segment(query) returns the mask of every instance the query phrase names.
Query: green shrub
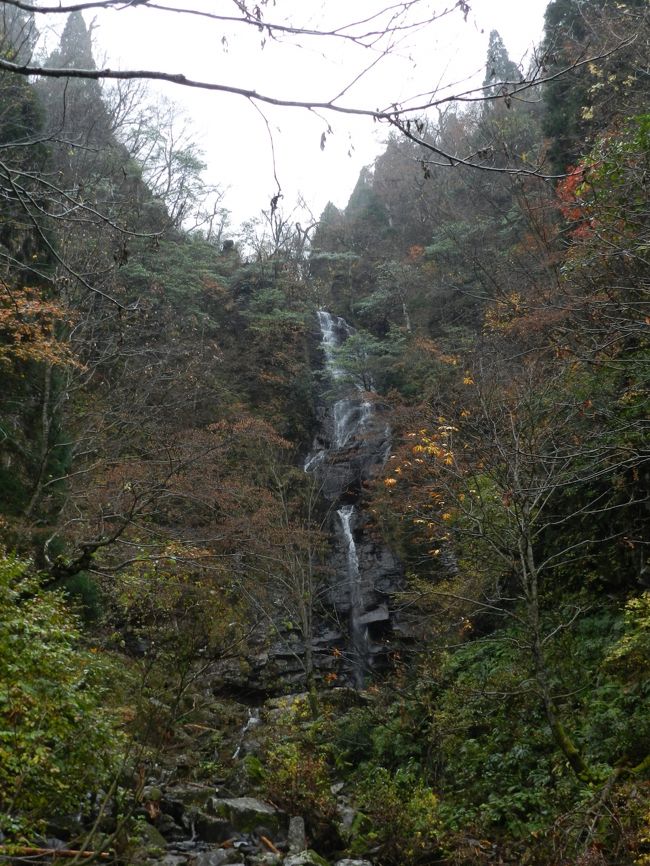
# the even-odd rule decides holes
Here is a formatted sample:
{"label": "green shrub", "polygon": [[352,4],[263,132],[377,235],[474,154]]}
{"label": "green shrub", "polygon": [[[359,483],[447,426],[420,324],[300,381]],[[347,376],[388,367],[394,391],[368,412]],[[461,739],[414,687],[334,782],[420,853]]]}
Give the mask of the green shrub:
{"label": "green shrub", "polygon": [[70,601],[76,608],[85,623],[91,623],[96,621],[100,618],[102,611],[102,604],[100,590],[94,578],[86,572],[81,572],[65,579],[62,588]]}
{"label": "green shrub", "polygon": [[39,828],[47,818],[79,810],[86,795],[106,785],[116,771],[122,739],[111,713],[102,706],[108,665],[100,655],[83,649],[76,621],[66,607],[63,595],[44,590],[38,577],[28,575],[29,564],[13,557],[0,554],[0,829],[10,837],[28,834]]}
{"label": "green shrub", "polygon": [[438,837],[440,826],[438,811],[438,799],[435,793],[420,780],[415,767],[408,765],[393,774],[381,767],[369,767],[367,774],[355,788],[355,805],[361,810],[364,820],[358,818],[352,828],[351,853],[360,854],[379,850],[382,862],[406,865],[417,862],[438,850]]}
{"label": "green shrub", "polygon": [[310,749],[302,747],[297,742],[287,742],[274,747],[267,752],[265,764],[264,781],[266,792],[270,799],[291,814],[301,814],[313,826],[331,819],[335,813],[335,802],[330,790],[329,770],[325,757]]}
{"label": "green shrub", "polygon": [[624,632],[620,640],[616,642],[607,655],[605,663],[608,668],[626,680],[635,681],[647,678],[650,666],[650,591],[646,591],[638,597],[634,597],[627,602],[624,617]]}

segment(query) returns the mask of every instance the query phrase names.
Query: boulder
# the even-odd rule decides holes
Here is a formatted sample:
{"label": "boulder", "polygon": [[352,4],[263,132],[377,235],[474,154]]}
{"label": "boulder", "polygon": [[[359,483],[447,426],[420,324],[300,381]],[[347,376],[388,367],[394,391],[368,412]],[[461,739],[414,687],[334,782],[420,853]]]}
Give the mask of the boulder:
{"label": "boulder", "polygon": [[194,785],[180,785],[167,788],[163,793],[160,805],[163,813],[170,814],[177,823],[181,821],[186,811],[193,808],[198,809],[204,808],[209,799],[214,795],[216,788],[212,786]]}
{"label": "boulder", "polygon": [[199,839],[205,842],[214,843],[219,843],[224,842],[232,837],[234,830],[233,825],[225,818],[204,813],[200,811],[192,813],[189,823],[193,826],[193,829]]}
{"label": "boulder", "polygon": [[142,793],[142,801],[147,802],[153,802],[157,803],[161,801],[162,797],[162,792],[161,788],[156,785],[148,785],[143,788]]}
{"label": "boulder", "polygon": [[225,866],[225,864],[235,864],[241,862],[241,854],[237,851],[233,849],[216,848],[218,849],[198,853],[192,861],[192,866]]}
{"label": "boulder", "polygon": [[290,854],[297,854],[307,849],[305,826],[304,819],[300,816],[294,816],[289,819],[288,840],[288,848]]}
{"label": "boulder", "polygon": [[282,856],[269,851],[248,857],[250,866],[282,866],[283,858]]}
{"label": "boulder", "polygon": [[158,830],[151,824],[144,823],[138,826],[138,841],[134,849],[131,853],[131,860],[135,863],[150,859],[150,857],[160,857],[165,853],[167,846],[167,842]]}
{"label": "boulder", "polygon": [[348,859],[342,859],[336,862],[335,866],[374,866],[371,862],[366,860]]}
{"label": "boulder", "polygon": [[[197,849],[197,841],[194,839],[185,839],[174,843],[168,847],[171,849],[172,853],[185,855],[193,854]],[[205,851],[205,848],[200,849]]]}
{"label": "boulder", "polygon": [[179,841],[185,838],[186,834],[184,830],[174,819],[170,814],[162,814],[156,822],[156,826],[160,833],[164,836],[167,841]]}
{"label": "boulder", "polygon": [[297,854],[291,854],[284,859],[284,866],[329,866],[328,862],[314,851],[309,849]]}
{"label": "boulder", "polygon": [[189,862],[188,857],[185,855],[168,853],[164,857],[157,861],[154,861],[161,866],[186,866]]}
{"label": "boulder", "polygon": [[262,827],[272,835],[284,835],[286,831],[286,816],[271,805],[252,797],[229,798],[225,799],[213,797],[210,801],[209,808],[214,815],[229,822],[238,833],[250,833]]}

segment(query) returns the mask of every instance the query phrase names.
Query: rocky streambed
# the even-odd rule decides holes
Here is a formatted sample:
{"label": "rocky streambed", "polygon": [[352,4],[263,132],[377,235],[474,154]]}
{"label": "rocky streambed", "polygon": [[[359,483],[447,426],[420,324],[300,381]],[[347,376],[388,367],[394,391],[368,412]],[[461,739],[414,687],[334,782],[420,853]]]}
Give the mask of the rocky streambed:
{"label": "rocky streambed", "polygon": [[[257,708],[231,702],[227,706],[228,719],[216,750],[213,744],[219,718],[224,721],[226,704],[218,701],[205,706],[201,724],[185,725],[186,731],[160,751],[140,784],[136,802],[123,831],[115,832],[117,822],[115,804],[111,799],[84,819],[80,816],[53,818],[47,835],[34,844],[41,853],[38,862],[60,858],[82,847],[97,852],[100,859],[138,866],[327,866],[371,866],[370,861],[343,857],[356,815],[348,799],[343,782],[332,782],[329,793],[335,806],[327,832],[328,844],[322,844],[322,834],[310,832],[309,819],[284,809],[265,795],[260,780],[263,756],[275,744],[286,741],[287,724],[295,725],[308,700],[305,693],[270,699]],[[344,705],[357,705],[362,698],[351,690],[339,688],[329,691],[329,700]],[[93,823],[97,831],[92,837],[87,834]]]}
{"label": "rocky streambed", "polygon": [[[149,866],[221,866],[225,864],[248,866],[326,866],[333,862],[338,866],[370,866],[369,861],[348,859],[328,860],[309,847],[310,843],[302,816],[290,816],[270,803],[253,796],[223,797],[217,787],[185,785],[145,789],[144,794],[145,804],[157,817],[143,830],[139,858]],[[157,810],[150,808],[155,803]]]}
{"label": "rocky streambed", "polygon": [[[323,849],[302,815],[292,814],[260,795],[259,774],[261,756],[281,740],[290,716],[294,725],[308,703],[306,694],[296,694],[266,700],[260,707],[246,707],[246,718],[240,729],[221,744],[221,750],[232,754],[229,773],[210,782],[193,782],[181,779],[176,759],[143,789],[141,815],[146,821],[145,838],[147,855],[144,859],[148,866],[220,866],[225,863],[246,866],[369,866],[371,861],[332,857],[332,839],[338,839],[338,849],[344,848],[356,816],[347,796],[343,782],[332,782],[330,793],[335,806],[329,838],[330,844]],[[328,695],[330,703],[351,706],[364,699],[350,689],[332,689]]]}

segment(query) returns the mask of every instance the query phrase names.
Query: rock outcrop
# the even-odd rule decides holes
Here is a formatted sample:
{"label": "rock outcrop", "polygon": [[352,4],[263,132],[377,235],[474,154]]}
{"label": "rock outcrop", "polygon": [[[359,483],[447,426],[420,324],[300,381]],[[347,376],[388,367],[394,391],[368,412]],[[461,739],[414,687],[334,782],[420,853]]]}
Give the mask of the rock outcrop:
{"label": "rock outcrop", "polygon": [[369,675],[385,667],[391,654],[398,616],[392,600],[401,586],[403,573],[400,563],[385,544],[371,533],[368,519],[363,509],[363,489],[365,483],[377,477],[390,453],[390,429],[386,417],[386,408],[372,390],[370,378],[366,375],[357,381],[347,375],[336,353],[355,332],[342,318],[320,310],[318,314],[326,375],[319,408],[320,425],[313,447],[305,462],[305,469],[317,478],[324,497],[332,503],[330,525],[333,538],[329,598],[334,621],[343,624],[342,647],[332,639],[319,642],[343,660],[338,674],[359,688],[363,687]]}

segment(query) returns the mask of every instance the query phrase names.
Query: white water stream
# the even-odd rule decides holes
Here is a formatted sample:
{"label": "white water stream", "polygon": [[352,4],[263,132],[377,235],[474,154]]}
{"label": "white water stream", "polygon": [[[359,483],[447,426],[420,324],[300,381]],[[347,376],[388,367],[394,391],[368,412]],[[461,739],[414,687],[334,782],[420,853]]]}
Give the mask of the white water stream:
{"label": "white water stream", "polygon": [[239,742],[232,756],[233,761],[239,758],[247,733],[252,729],[261,724],[260,710],[257,708],[250,708],[248,712],[248,718],[241,730]]}
{"label": "white water stream", "polygon": [[334,357],[334,351],[353,332],[345,320],[339,317],[334,317],[328,311],[319,310],[317,314],[321,333],[322,345],[325,353],[328,371],[333,380],[340,380],[343,376],[343,371],[336,365]]}
{"label": "white water stream", "polygon": [[[367,427],[373,415],[373,403],[363,397],[363,388],[359,385],[351,385],[345,394],[334,402],[331,409],[332,423],[332,440],[328,447],[319,447],[307,457],[303,468],[308,472],[315,470],[323,461],[327,454],[341,450],[360,436]],[[327,374],[335,386],[344,381],[345,371],[337,362],[336,351],[354,332],[344,319],[334,316],[326,311],[318,310],[318,319],[321,332],[321,344],[325,353]]]}
{"label": "white water stream", "polygon": [[340,520],[347,553],[347,575],[350,594],[350,631],[352,654],[352,664],[355,683],[356,688],[363,688],[367,664],[369,645],[368,627],[361,624],[361,617],[364,613],[361,594],[361,581],[358,555],[353,533],[353,522],[356,510],[353,505],[347,505],[336,511]]}
{"label": "white water stream", "polygon": [[[326,364],[326,371],[335,389],[335,398],[330,410],[331,421],[329,442],[324,443],[322,437],[317,439],[314,450],[307,458],[304,465],[305,472],[327,472],[328,463],[344,462],[346,451],[359,443],[372,422],[374,414],[374,403],[364,397],[364,389],[359,385],[345,385],[345,371],[337,362],[337,350],[354,332],[344,319],[334,316],[325,310],[319,310],[318,318]],[[337,532],[346,555],[346,580],[350,604],[349,621],[351,661],[356,688],[362,688],[369,665],[369,651],[370,645],[367,627],[361,621],[364,611],[358,551],[354,536],[354,526],[357,516],[357,510],[354,504],[345,504],[337,510],[339,525]],[[339,496],[345,490],[338,490]]]}

